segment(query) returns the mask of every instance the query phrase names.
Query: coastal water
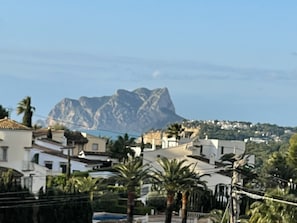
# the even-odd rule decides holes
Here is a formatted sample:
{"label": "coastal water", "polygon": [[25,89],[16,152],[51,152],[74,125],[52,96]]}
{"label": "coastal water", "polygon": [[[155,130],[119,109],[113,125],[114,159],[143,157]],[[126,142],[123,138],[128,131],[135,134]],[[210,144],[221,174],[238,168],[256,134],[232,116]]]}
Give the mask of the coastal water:
{"label": "coastal water", "polygon": [[[117,136],[123,136],[126,132],[121,132],[105,130],[91,130],[81,129],[77,131],[85,132],[89,134],[94,136],[110,138],[110,139],[115,140],[119,137]],[[129,137],[132,137],[137,138],[141,136],[141,134],[139,133],[131,132],[127,132],[127,133]]]}

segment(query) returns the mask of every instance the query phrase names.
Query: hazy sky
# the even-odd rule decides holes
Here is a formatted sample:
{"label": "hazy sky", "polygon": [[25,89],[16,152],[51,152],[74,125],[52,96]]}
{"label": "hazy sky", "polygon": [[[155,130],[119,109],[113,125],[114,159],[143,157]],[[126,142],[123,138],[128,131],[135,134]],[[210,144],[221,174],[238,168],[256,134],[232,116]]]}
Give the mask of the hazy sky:
{"label": "hazy sky", "polygon": [[[34,119],[45,117],[56,104],[65,97],[77,99],[81,96],[99,96],[112,95],[118,89],[133,90],[140,87],[146,87],[150,89],[167,87],[178,114],[188,119],[203,120],[213,119],[246,121],[277,124],[284,126],[297,126],[296,110],[297,80],[297,1],[263,1],[253,0],[247,1],[211,0],[207,1],[191,0],[182,1],[166,0],[136,0],[68,1],[54,0],[42,1],[0,0],[0,104],[5,107],[15,109],[19,101],[30,95],[32,99],[32,105],[36,107]],[[21,118],[13,113],[11,117],[20,122]]]}

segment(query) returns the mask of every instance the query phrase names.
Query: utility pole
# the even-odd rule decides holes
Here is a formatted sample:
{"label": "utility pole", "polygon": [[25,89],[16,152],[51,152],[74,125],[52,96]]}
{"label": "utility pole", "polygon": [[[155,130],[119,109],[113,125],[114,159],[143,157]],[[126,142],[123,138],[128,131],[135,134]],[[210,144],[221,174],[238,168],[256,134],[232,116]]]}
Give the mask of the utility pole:
{"label": "utility pole", "polygon": [[237,223],[237,222],[239,215],[239,211],[238,196],[236,192],[236,188],[235,188],[239,181],[239,175],[236,169],[237,163],[239,161],[234,161],[234,162],[232,165],[232,173],[231,186],[230,195],[231,193],[230,200],[230,223]]}
{"label": "utility pole", "polygon": [[67,160],[68,162],[67,163],[66,178],[69,179],[70,178],[71,170],[71,165],[70,152],[70,148],[68,148]]}
{"label": "utility pole", "polygon": [[72,141],[72,147],[68,147],[67,150],[68,150],[67,153],[68,151],[67,156],[67,166],[66,175],[67,179],[69,179],[71,174],[71,155],[73,154],[70,154],[70,150],[71,150],[73,149],[75,144],[74,145],[74,141]]}
{"label": "utility pole", "polygon": [[238,171],[238,168],[243,166],[245,165],[247,160],[246,160],[244,156],[243,155],[236,158],[232,165],[232,173],[231,186],[230,195],[231,193],[230,200],[230,223],[237,223],[239,218],[240,210],[239,200],[239,196],[236,191],[237,191],[236,187],[240,182],[240,175]]}

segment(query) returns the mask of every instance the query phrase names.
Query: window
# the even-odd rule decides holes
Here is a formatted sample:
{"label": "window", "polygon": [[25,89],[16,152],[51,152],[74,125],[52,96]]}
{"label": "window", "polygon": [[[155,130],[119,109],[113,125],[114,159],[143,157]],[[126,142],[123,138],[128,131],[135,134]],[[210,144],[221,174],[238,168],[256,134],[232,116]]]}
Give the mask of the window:
{"label": "window", "polygon": [[92,151],[98,151],[98,144],[97,143],[93,143],[92,146]]}
{"label": "window", "polygon": [[32,159],[32,162],[38,164],[39,164],[39,154],[37,153],[35,154],[34,155]]}
{"label": "window", "polygon": [[62,172],[62,173],[66,173],[67,168],[67,164],[63,162],[60,163],[60,168]]}
{"label": "window", "polygon": [[224,146],[222,146],[221,149],[221,154],[224,154]]}
{"label": "window", "polygon": [[201,144],[200,149],[200,154],[203,154],[203,146]]}
{"label": "window", "polygon": [[45,161],[45,167],[51,170],[52,170],[53,165],[52,161]]}
{"label": "window", "polygon": [[0,161],[7,161],[7,153],[8,147],[6,146],[1,146],[0,149]]}

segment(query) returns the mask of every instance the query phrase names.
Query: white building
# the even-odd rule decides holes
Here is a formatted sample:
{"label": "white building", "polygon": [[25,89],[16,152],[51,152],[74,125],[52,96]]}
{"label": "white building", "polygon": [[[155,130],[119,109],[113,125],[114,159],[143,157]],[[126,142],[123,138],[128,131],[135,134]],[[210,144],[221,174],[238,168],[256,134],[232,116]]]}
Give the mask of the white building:
{"label": "white building", "polygon": [[[195,138],[188,146],[188,147],[192,152],[192,156],[196,156],[199,159],[203,160],[208,163],[213,165],[217,162],[220,162],[221,157],[225,154],[229,154],[232,153],[238,155],[242,155],[245,151],[245,143],[244,141],[234,140],[229,140],[207,139],[201,139]],[[254,159],[252,156],[249,161],[250,163],[254,163]]]}
{"label": "white building", "polygon": [[86,156],[84,152],[79,155],[80,156],[73,155],[73,147],[65,146],[62,143],[54,141],[50,139],[44,138],[39,139],[35,139],[32,149],[30,153],[30,158],[40,165],[44,166],[48,168],[47,175],[56,175],[66,173],[68,164],[70,164],[70,172],[72,173],[76,171],[84,172],[87,171],[91,171],[99,169],[104,166],[111,165],[109,160],[107,154],[103,155],[95,154]]}
{"label": "white building", "polygon": [[4,168],[11,169],[18,172],[22,175],[21,180],[21,184],[32,192],[37,193],[42,187],[45,188],[46,182],[46,168],[31,162],[30,157],[30,153],[32,149],[32,129],[31,129],[12,120],[7,118],[3,119],[0,119],[0,167]]}
{"label": "white building", "polygon": [[[195,138],[192,142],[186,143],[173,147],[166,148],[149,151],[144,151],[143,155],[144,163],[147,163],[154,168],[159,169],[160,167],[157,161],[159,157],[165,157],[169,159],[186,160],[185,165],[192,164],[199,175],[200,174],[210,174],[210,176],[206,176],[201,180],[205,180],[209,189],[214,193],[218,193],[217,189],[218,190],[228,192],[229,185],[231,184],[231,178],[227,176],[220,173],[223,167],[217,164],[220,162],[220,158],[225,154],[232,153],[239,155],[244,153],[245,149],[245,142],[241,141],[233,140],[202,139],[201,139]],[[143,199],[145,199],[145,195],[150,189],[144,188],[142,189],[147,192],[142,195],[144,195]],[[254,161],[253,156],[248,162],[253,163]],[[144,186],[149,188],[149,185]]]}

